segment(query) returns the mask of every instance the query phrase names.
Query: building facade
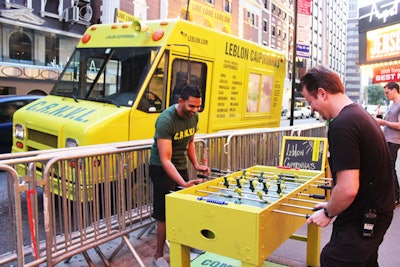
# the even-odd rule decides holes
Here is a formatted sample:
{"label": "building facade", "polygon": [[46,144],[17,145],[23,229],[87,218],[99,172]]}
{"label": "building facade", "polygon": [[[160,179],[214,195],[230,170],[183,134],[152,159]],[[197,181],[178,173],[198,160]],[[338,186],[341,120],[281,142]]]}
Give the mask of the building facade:
{"label": "building facade", "polygon": [[[0,0],[0,34],[2,42],[0,58],[0,94],[27,93],[42,91],[48,92],[56,80],[79,38],[89,25],[97,23],[109,23],[121,21],[121,13],[134,19],[147,20],[179,17],[209,27],[279,50],[287,54],[287,71],[284,88],[283,108],[288,108],[292,90],[292,76],[297,81],[308,68],[321,64],[327,65],[336,71],[344,78],[345,68],[346,27],[347,7],[347,0],[336,2],[329,0],[318,1],[302,0],[297,1],[311,5],[310,26],[306,31],[310,33],[309,45],[310,49],[309,58],[295,58],[296,68],[293,68],[294,49],[295,1],[291,0],[180,0],[174,1],[152,0],[122,0],[118,1],[68,0],[49,1],[43,0]],[[35,80],[28,84],[25,79]],[[18,15],[18,20],[11,19]]]}
{"label": "building facade", "polygon": [[62,1],[28,0],[0,0],[0,38],[1,42],[0,51],[0,94],[47,94],[60,74],[64,65],[67,61],[82,33],[92,22],[93,10],[89,0]]}
{"label": "building facade", "polygon": [[359,60],[359,45],[358,22],[358,0],[349,0],[348,12],[347,29],[347,48],[346,71],[345,82],[346,94],[356,103],[362,103],[363,98],[363,91],[361,87],[360,72],[360,68],[358,64]]}

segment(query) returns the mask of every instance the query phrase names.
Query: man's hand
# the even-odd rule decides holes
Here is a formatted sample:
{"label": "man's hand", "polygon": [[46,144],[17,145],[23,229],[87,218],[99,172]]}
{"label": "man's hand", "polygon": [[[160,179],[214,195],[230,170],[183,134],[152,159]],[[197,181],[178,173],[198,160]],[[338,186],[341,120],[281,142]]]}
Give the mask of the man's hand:
{"label": "man's hand", "polygon": [[186,182],[185,187],[191,187],[198,184],[202,183],[204,181],[201,179],[196,179],[192,180],[188,180],[190,181]]}
{"label": "man's hand", "polygon": [[318,211],[316,211],[307,219],[307,223],[309,224],[313,223],[317,225],[317,226],[324,227],[328,225],[332,219],[327,217],[324,212],[324,208],[326,208],[327,204],[327,202],[323,202],[325,203],[319,203],[314,206],[314,209]]}
{"label": "man's hand", "polygon": [[199,171],[203,173],[203,175],[207,176],[210,175],[211,171],[212,170],[208,167],[204,165],[196,165],[195,168],[198,172]]}

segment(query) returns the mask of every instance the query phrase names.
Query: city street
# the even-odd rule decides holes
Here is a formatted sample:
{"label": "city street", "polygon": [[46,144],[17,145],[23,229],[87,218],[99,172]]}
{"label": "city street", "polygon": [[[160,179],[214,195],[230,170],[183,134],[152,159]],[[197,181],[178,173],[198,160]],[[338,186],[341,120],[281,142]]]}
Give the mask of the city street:
{"label": "city street", "polygon": [[[320,120],[318,120],[314,118],[304,118],[302,119],[294,119],[293,124],[293,126],[296,126],[308,124],[317,124],[323,122]],[[281,116],[281,122],[280,126],[283,127],[291,126],[290,125],[290,119],[285,119],[287,118],[283,116],[282,118]]]}

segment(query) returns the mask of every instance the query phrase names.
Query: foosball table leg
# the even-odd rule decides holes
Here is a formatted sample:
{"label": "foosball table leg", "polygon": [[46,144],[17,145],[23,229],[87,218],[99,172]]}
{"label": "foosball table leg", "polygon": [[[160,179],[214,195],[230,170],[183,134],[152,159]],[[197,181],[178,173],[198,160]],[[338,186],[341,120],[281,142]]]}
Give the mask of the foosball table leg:
{"label": "foosball table leg", "polygon": [[183,267],[190,267],[190,247],[175,242],[169,241],[170,247],[170,266]]}
{"label": "foosball table leg", "polygon": [[314,224],[309,224],[308,227],[307,248],[307,253],[306,258],[307,266],[315,266],[315,267],[319,266],[320,256],[320,248],[321,232],[321,228]]}

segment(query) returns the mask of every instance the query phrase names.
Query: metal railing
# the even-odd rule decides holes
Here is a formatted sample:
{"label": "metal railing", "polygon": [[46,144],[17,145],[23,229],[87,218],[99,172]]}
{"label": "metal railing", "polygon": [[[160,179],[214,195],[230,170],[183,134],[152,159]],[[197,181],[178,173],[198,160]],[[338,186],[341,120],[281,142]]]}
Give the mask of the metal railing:
{"label": "metal railing", "polygon": [[[75,148],[0,155],[0,171],[4,171],[7,184],[7,211],[1,214],[6,222],[4,232],[8,234],[9,241],[0,250],[0,265],[35,266],[44,263],[48,266],[52,266],[77,254],[83,253],[87,261],[91,262],[86,250],[94,248],[107,266],[123,246],[127,245],[140,266],[145,266],[127,237],[133,231],[147,227],[154,222],[151,218],[152,208],[152,185],[149,177],[148,162],[152,140],[134,141]],[[319,125],[270,129],[255,129],[239,131],[230,131],[214,134],[196,136],[197,159],[210,167],[224,170],[236,170],[257,165],[278,165],[283,135],[299,135],[325,137],[325,125]],[[122,239],[121,245],[107,259],[98,246],[118,238]],[[190,167],[191,177],[196,178],[196,172]]]}

